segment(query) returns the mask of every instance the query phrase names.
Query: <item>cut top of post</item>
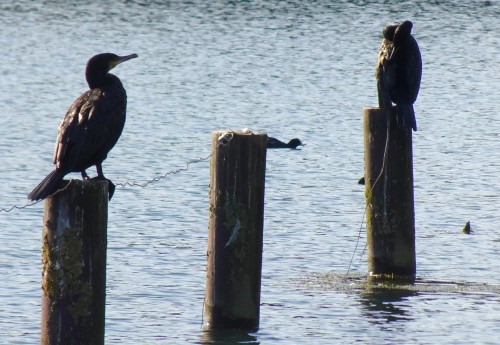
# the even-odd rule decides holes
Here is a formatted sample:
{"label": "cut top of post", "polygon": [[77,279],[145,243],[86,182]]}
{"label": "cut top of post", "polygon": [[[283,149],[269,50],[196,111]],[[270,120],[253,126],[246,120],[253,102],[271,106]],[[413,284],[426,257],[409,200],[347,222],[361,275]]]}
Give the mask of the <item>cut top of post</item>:
{"label": "cut top of post", "polygon": [[266,136],[267,139],[267,134],[263,132],[254,131],[244,128],[246,129],[238,130],[218,130],[213,132],[213,136],[217,136],[219,142],[225,140],[223,141],[229,142],[235,135],[246,136],[255,136],[253,135],[262,136]]}

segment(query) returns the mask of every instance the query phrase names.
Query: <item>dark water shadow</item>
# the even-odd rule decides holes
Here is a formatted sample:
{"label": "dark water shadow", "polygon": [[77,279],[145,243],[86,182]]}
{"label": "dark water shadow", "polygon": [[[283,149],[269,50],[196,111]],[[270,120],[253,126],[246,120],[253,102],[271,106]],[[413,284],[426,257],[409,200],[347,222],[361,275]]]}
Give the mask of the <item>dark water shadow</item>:
{"label": "dark water shadow", "polygon": [[432,280],[417,277],[414,279],[402,279],[396,278],[380,279],[360,274],[348,274],[329,272],[331,273],[311,273],[306,276],[292,280],[293,284],[309,290],[334,291],[357,294],[374,293],[382,296],[391,294],[395,296],[399,293],[403,294],[408,293],[441,293],[500,294],[500,285],[474,282],[462,281]]}
{"label": "dark water shadow", "polygon": [[388,289],[384,288],[370,288],[368,287],[360,293],[360,301],[364,308],[363,315],[373,323],[377,324],[384,323],[388,323],[398,321],[406,321],[413,320],[410,303],[406,304],[403,302],[407,299],[418,295],[418,292],[405,289],[396,289],[392,288]]}
{"label": "dark water shadow", "polygon": [[256,337],[242,330],[232,329],[230,330],[212,330],[208,331],[206,330],[201,333],[200,341],[199,344],[216,344],[220,345],[241,344],[260,344]]}
{"label": "dark water shadow", "polygon": [[415,320],[414,300],[430,294],[437,298],[456,293],[458,299],[465,294],[469,296],[475,295],[480,296],[500,294],[500,285],[461,281],[432,280],[424,279],[419,277],[413,278],[373,277],[357,274],[326,273],[328,274],[314,273],[306,277],[295,280],[296,284],[310,291],[335,291],[354,295],[361,305],[361,313],[370,323],[379,325],[383,328],[390,323],[410,321]]}

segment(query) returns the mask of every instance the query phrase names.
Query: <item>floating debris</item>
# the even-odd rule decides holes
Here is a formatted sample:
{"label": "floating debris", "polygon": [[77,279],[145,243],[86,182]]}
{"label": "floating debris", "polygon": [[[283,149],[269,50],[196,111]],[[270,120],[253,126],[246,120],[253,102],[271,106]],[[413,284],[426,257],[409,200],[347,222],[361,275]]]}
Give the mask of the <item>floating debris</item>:
{"label": "floating debris", "polygon": [[348,274],[329,272],[331,273],[310,273],[302,277],[290,280],[293,285],[301,287],[310,291],[332,291],[356,293],[370,291],[374,289],[395,290],[401,290],[422,293],[431,292],[456,293],[473,293],[500,294],[500,285],[493,285],[479,282],[457,281],[435,280],[418,277],[411,283],[399,280],[390,281],[390,280],[377,281],[371,280],[366,274]]}

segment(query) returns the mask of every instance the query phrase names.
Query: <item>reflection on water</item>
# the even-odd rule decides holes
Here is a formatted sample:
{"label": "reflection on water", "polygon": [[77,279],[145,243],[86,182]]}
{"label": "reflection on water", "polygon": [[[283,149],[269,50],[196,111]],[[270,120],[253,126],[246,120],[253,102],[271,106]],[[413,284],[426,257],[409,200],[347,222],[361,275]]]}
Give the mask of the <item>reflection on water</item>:
{"label": "reflection on water", "polygon": [[206,345],[211,344],[225,345],[238,344],[260,344],[256,337],[243,331],[235,330],[213,330],[209,331],[202,331],[201,336],[200,344]]}
{"label": "reflection on water", "polygon": [[[267,154],[265,227],[260,331],[251,335],[235,335],[235,340],[273,344],[346,343],[385,343],[390,329],[392,343],[430,343],[441,344],[476,343],[499,335],[500,306],[498,289],[481,288],[481,282],[498,286],[498,206],[500,202],[500,123],[496,106],[500,97],[499,30],[500,2],[447,0],[439,1],[205,1],[55,1],[7,0],[0,3],[2,21],[0,67],[0,191],[2,207],[25,203],[27,193],[49,172],[58,124],[72,101],[85,90],[84,64],[95,52],[138,53],[140,57],[134,64],[114,69],[128,93],[128,116],[123,135],[104,163],[107,176],[116,183],[130,181],[143,182],[168,171],[184,167],[187,161],[209,155],[212,130],[251,128],[279,138],[301,137],[308,145],[301,150],[270,150]],[[180,344],[225,340],[226,336],[201,333],[201,322],[205,281],[209,163],[204,161],[147,187],[117,189],[109,208],[106,331],[107,344]],[[337,288],[290,284],[295,279],[307,279],[310,272],[346,272],[357,239],[364,210],[364,189],[356,184],[363,171],[362,107],[376,104],[374,69],[383,26],[388,22],[410,18],[423,55],[422,87],[415,108],[420,130],[413,135],[416,224],[417,275],[429,280],[476,282],[472,287],[452,283],[447,291],[430,286],[405,297],[391,291],[363,291],[364,280],[341,279]],[[40,341],[40,243],[42,203],[0,216],[0,344],[34,344]],[[352,272],[366,274],[366,257],[356,255]],[[459,230],[470,219],[474,234],[465,235]],[[474,333],[463,328],[462,317],[474,325]],[[453,336],[443,337],[443,329],[449,329]]]}
{"label": "reflection on water", "polygon": [[403,303],[410,297],[417,296],[417,292],[409,290],[401,289],[368,288],[361,293],[361,302],[366,310],[361,314],[365,317],[368,318],[371,323],[378,324],[383,324],[396,321],[407,321],[415,319],[411,315],[411,305],[410,301]]}

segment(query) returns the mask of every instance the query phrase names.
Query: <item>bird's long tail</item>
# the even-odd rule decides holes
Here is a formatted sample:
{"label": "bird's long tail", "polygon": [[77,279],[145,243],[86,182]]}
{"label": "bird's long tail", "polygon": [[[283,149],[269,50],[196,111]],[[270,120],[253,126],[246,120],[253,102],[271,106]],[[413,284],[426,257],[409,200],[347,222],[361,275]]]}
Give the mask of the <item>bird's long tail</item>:
{"label": "bird's long tail", "polygon": [[28,199],[32,201],[36,201],[44,199],[49,196],[53,194],[58,190],[60,183],[63,179],[65,175],[65,173],[59,170],[55,169],[44,178],[33,190],[28,196]]}
{"label": "bird's long tail", "polygon": [[413,104],[398,104],[397,106],[396,104],[396,109],[398,125],[401,127],[408,129],[412,129],[417,132],[417,127]]}

